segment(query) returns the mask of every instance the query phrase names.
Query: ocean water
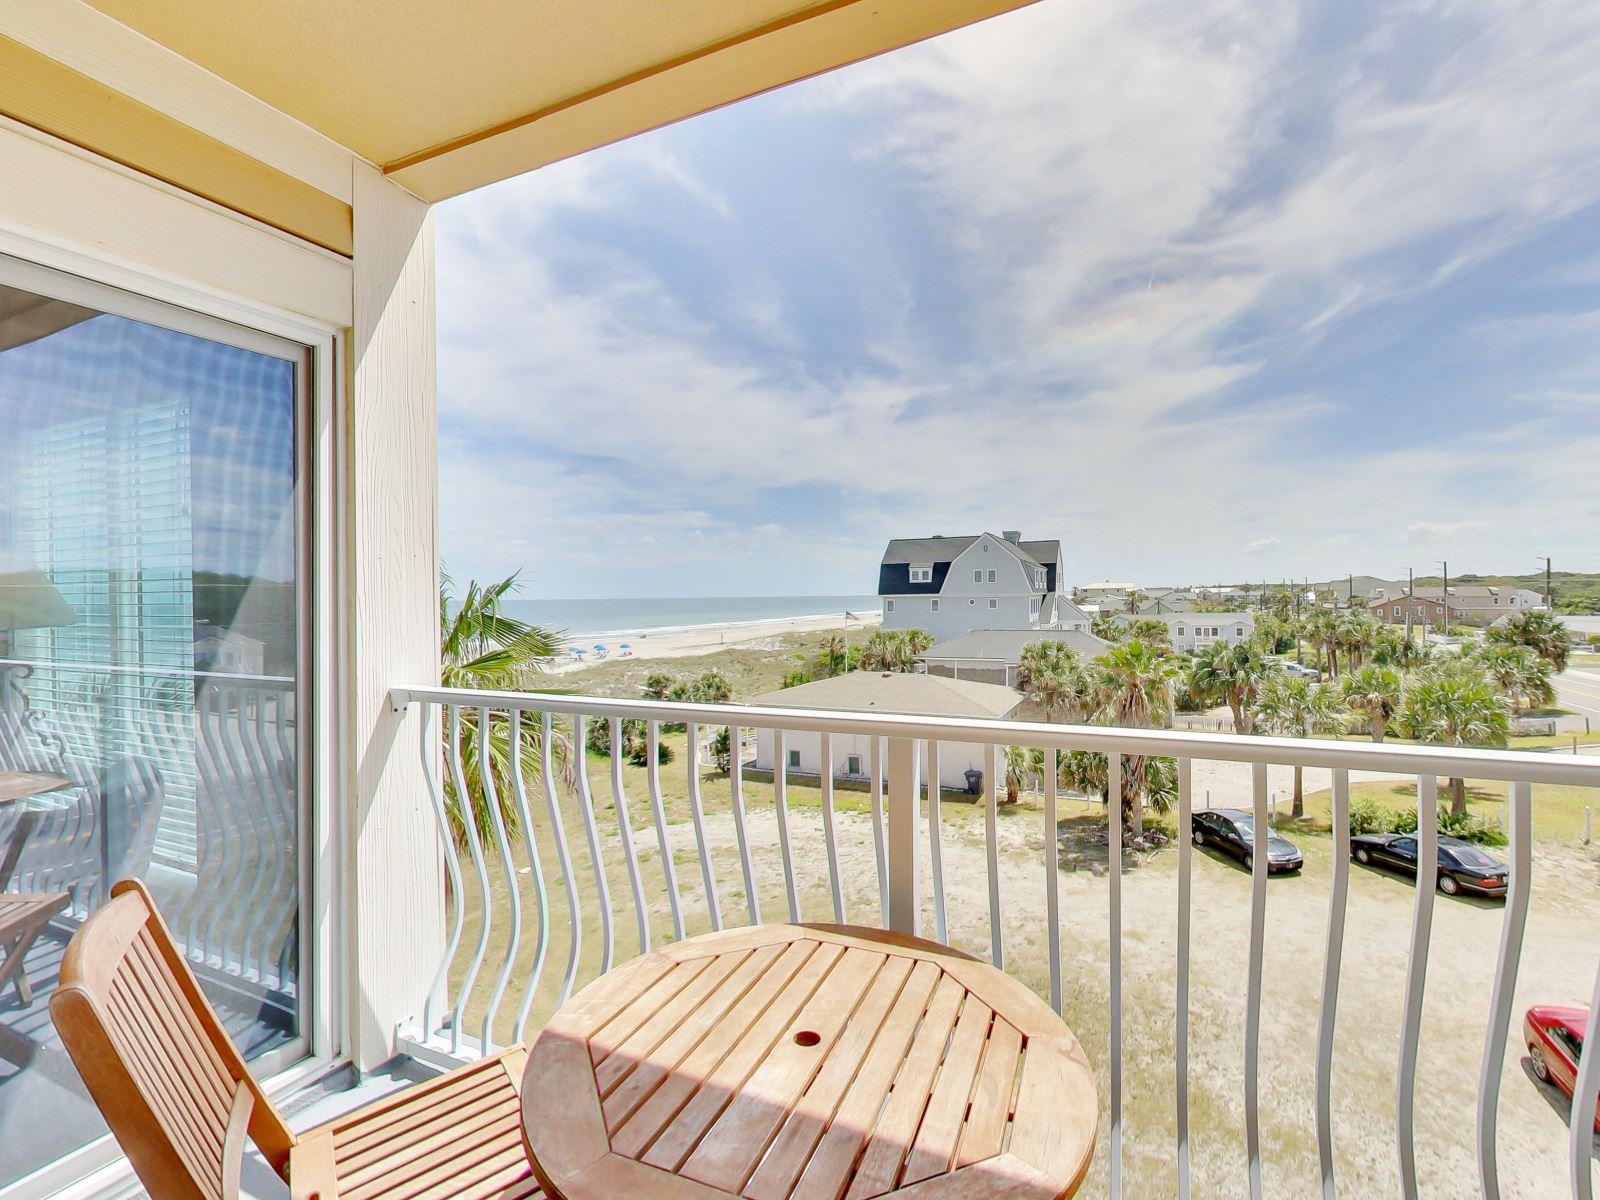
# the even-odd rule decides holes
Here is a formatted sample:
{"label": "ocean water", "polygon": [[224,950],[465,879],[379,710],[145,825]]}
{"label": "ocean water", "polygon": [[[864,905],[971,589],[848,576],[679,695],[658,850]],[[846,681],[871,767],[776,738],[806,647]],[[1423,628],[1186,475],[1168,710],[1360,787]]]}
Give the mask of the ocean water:
{"label": "ocean water", "polygon": [[829,595],[823,596],[711,597],[546,599],[512,596],[503,603],[506,611],[517,618],[576,635],[658,632],[703,626],[824,615],[838,615],[842,621],[844,612],[877,613],[882,607],[877,595]]}

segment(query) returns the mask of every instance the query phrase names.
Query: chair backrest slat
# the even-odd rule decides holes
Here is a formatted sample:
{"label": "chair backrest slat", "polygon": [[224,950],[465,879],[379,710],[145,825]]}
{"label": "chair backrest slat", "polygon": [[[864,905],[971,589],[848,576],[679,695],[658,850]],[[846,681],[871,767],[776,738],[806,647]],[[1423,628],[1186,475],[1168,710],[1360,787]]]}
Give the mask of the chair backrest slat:
{"label": "chair backrest slat", "polygon": [[141,884],[124,880],[113,889],[113,898],[87,920],[73,940],[62,963],[60,985],[50,1000],[53,1020],[88,1089],[150,1194],[176,1200],[231,1200],[236,1194],[245,1129],[281,1175],[294,1138],[255,1083]]}

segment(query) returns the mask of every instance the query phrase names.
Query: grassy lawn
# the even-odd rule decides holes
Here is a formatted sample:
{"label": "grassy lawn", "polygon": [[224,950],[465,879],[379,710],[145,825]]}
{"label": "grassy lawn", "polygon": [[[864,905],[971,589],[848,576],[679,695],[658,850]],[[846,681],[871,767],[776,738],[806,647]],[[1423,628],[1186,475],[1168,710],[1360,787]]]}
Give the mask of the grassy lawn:
{"label": "grassy lawn", "polygon": [[[1533,831],[1536,840],[1574,845],[1582,840],[1586,806],[1600,808],[1600,790],[1537,784],[1533,788]],[[1396,811],[1416,806],[1415,784],[1408,782],[1368,781],[1351,785],[1351,803],[1363,799],[1375,802],[1380,808]],[[1280,806],[1279,829],[1304,834],[1331,835],[1331,793],[1325,789],[1305,795],[1306,817],[1298,821],[1284,815],[1286,810]],[[1469,780],[1467,791],[1468,810],[1472,815],[1499,824],[1505,804],[1507,787],[1503,783]],[[1448,802],[1447,783],[1442,778],[1439,783],[1440,802]]]}
{"label": "grassy lawn", "polygon": [[1508,740],[1508,748],[1522,750],[1534,750],[1571,748],[1575,737],[1578,745],[1588,745],[1600,743],[1600,730],[1595,730],[1588,733],[1561,733],[1551,736],[1544,735],[1527,737],[1514,737]]}

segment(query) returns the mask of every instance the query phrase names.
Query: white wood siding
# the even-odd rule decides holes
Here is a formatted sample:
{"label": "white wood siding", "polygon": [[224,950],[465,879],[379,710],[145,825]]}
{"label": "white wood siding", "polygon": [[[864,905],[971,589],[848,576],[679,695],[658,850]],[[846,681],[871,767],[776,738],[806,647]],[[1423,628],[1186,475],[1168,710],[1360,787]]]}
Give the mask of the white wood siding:
{"label": "white wood siding", "polygon": [[[984,770],[984,747],[974,743],[940,742],[940,784],[944,790],[966,790],[965,771],[970,769]],[[789,769],[796,778],[803,776],[820,777],[822,766],[819,734],[790,731],[786,735],[786,755],[799,754],[798,765]],[[847,778],[845,767],[850,756],[860,756],[863,778],[870,772],[870,738],[856,735],[834,735],[831,748],[832,768],[835,778]],[[756,730],[756,769],[774,770],[773,750],[774,746],[773,730]],[[927,759],[923,756],[921,770],[925,778]]]}
{"label": "white wood siding", "polygon": [[433,223],[430,208],[363,165],[355,176],[356,278],[351,380],[351,550],[355,590],[353,754],[356,768],[354,845],[347,866],[355,878],[353,976],[357,1065],[370,1068],[391,1055],[394,1029],[429,983],[444,942],[442,850],[419,759],[419,716],[397,717],[387,702],[387,689],[405,681],[436,682],[439,676],[436,343]]}
{"label": "white wood siding", "polygon": [[1034,589],[1028,568],[997,538],[985,534],[952,561],[939,594],[885,597],[894,601],[892,612],[885,603],[883,626],[888,629],[923,628],[939,642],[977,629],[1035,627],[1039,624],[1041,609],[1033,607],[1032,600],[1043,593],[1043,586]]}

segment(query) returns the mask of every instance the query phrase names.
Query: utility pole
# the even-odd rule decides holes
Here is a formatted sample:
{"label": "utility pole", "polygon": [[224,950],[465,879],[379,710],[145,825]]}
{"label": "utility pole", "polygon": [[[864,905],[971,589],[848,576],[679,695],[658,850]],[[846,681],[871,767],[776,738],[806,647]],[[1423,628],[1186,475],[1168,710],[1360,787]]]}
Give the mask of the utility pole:
{"label": "utility pole", "polygon": [[1294,589],[1294,636],[1297,665],[1303,665],[1303,649],[1302,645],[1300,620],[1302,588]]}
{"label": "utility pole", "polygon": [[1406,630],[1406,641],[1409,646],[1413,639],[1413,623],[1415,606],[1414,601],[1414,569],[1408,566],[1408,582],[1406,616],[1405,626]]}
{"label": "utility pole", "polygon": [[1547,556],[1542,558],[1545,565],[1545,603],[1547,610],[1553,614],[1555,610],[1551,565],[1551,558]]}
{"label": "utility pole", "polygon": [[1448,560],[1435,560],[1440,562],[1443,570],[1442,599],[1442,622],[1441,633],[1448,638],[1450,613],[1450,607],[1448,577]]}
{"label": "utility pole", "polygon": [[1348,608],[1353,610],[1355,606],[1354,603],[1354,591],[1353,572],[1348,576]]}

